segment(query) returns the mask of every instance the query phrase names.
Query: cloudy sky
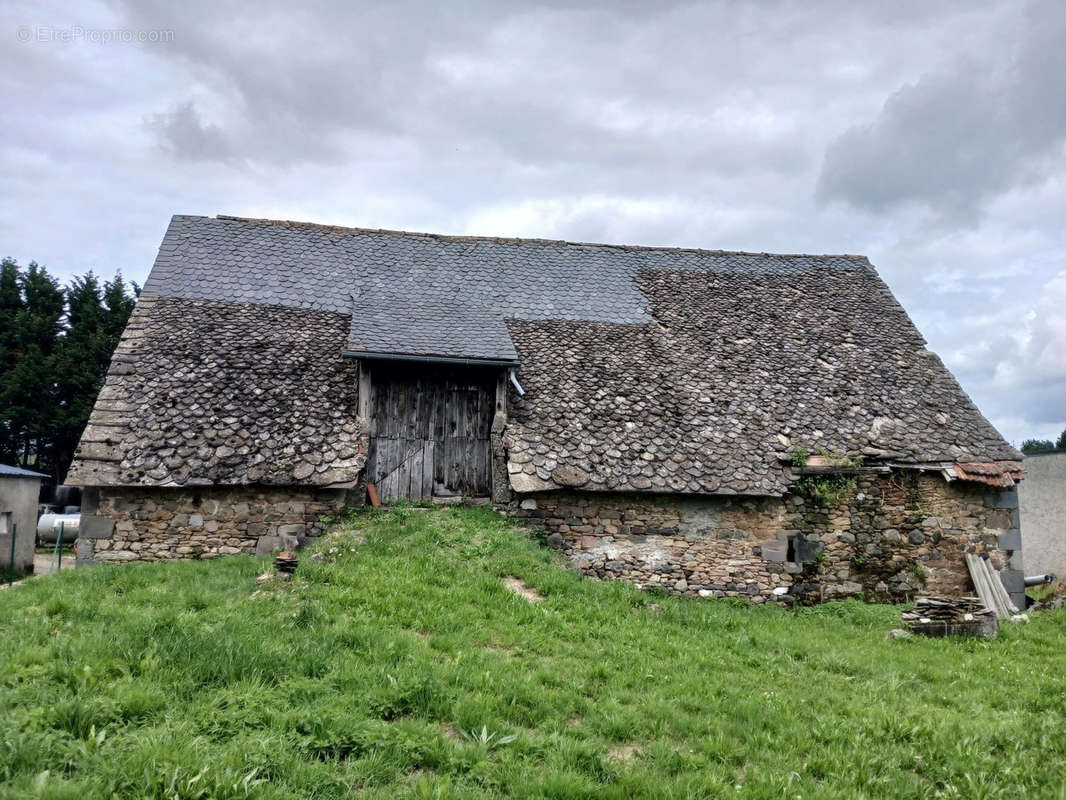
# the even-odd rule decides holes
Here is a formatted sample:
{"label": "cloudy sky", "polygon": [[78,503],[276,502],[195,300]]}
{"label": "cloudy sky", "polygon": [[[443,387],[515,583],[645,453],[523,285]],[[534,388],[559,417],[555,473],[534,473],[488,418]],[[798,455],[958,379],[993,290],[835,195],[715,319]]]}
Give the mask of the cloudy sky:
{"label": "cloudy sky", "polygon": [[371,227],[764,251],[866,253],[985,414],[1016,444],[1031,436],[1054,438],[1066,420],[1066,3],[927,0],[791,2],[456,2],[442,3],[260,2],[5,3],[0,13],[0,94],[4,116],[0,150],[0,254],[40,262],[62,278],[90,269],[143,281],[171,214],[237,214]]}

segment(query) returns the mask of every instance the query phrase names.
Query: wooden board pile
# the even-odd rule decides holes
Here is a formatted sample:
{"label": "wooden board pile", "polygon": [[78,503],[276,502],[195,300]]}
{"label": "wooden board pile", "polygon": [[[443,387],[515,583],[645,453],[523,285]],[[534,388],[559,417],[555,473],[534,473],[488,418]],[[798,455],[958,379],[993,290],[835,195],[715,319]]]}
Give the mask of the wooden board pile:
{"label": "wooden board pile", "polygon": [[974,586],[982,602],[995,613],[999,619],[1004,619],[1018,613],[1019,609],[1013,604],[1001,581],[998,571],[993,568],[988,561],[974,554],[966,554],[965,559]]}
{"label": "wooden board pile", "polygon": [[939,637],[956,635],[963,636],[994,637],[998,632],[998,618],[995,612],[989,608],[977,597],[949,598],[930,597],[917,599],[914,611],[904,611],[901,616],[904,625],[912,632],[932,637]]}

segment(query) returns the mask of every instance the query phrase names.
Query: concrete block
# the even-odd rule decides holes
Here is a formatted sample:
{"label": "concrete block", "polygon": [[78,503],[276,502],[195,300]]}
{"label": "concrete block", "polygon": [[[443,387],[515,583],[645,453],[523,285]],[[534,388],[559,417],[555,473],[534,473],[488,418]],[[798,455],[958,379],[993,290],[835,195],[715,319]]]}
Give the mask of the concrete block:
{"label": "concrete block", "polygon": [[93,515],[82,514],[78,534],[78,538],[87,540],[98,539],[108,539],[112,538],[115,528],[115,522],[109,518]]}
{"label": "concrete block", "polygon": [[1011,600],[1015,607],[1019,609],[1019,611],[1024,611],[1026,607],[1026,595],[1024,591],[1020,592],[1012,592],[1008,593]]}
{"label": "concrete block", "polygon": [[998,543],[999,548],[1005,550],[1020,550],[1022,546],[1021,539],[1021,533],[1019,529],[1013,529],[1007,531],[999,536]]}
{"label": "concrete block", "polygon": [[1024,594],[1024,574],[1021,570],[1009,569],[1005,569],[999,572],[1000,579],[1007,592],[1011,594],[1018,593]]}

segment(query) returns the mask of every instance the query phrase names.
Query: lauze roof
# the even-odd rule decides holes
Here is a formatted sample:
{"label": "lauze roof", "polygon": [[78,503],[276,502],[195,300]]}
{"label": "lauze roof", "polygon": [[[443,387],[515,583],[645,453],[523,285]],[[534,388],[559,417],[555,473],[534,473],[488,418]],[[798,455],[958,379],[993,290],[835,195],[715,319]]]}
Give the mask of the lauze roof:
{"label": "lauze roof", "polygon": [[362,463],[356,452],[357,368],[352,355],[516,365],[526,396],[513,395],[506,434],[511,482],[521,492],[576,485],[587,489],[704,493],[781,494],[792,479],[786,463],[793,449],[822,447],[871,459],[916,464],[1010,461],[1020,457],[980,414],[923,339],[865,257],[776,255],[415,234],[257,220],[175,216],[121,345],[67,481],[89,484],[176,485],[203,483],[338,484],[355,480]]}

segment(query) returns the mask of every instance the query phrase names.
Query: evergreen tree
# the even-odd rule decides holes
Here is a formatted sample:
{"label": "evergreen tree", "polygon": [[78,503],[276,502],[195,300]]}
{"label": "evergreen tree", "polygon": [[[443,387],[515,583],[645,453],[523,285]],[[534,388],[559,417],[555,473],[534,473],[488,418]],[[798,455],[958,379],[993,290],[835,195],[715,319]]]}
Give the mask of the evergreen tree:
{"label": "evergreen tree", "polygon": [[1030,439],[1024,441],[1020,449],[1025,454],[1030,455],[1050,452],[1054,451],[1055,447],[1054,443],[1049,440],[1044,440]]}
{"label": "evergreen tree", "polygon": [[53,451],[57,474],[65,474],[104,380],[110,359],[135,303],[135,297],[128,294],[120,273],[102,286],[91,271],[84,276],[73,280],[67,290],[67,306],[66,331],[59,341],[55,361],[56,399],[53,426]]}
{"label": "evergreen tree", "polygon": [[4,367],[0,380],[0,460],[28,465],[48,465],[49,459],[44,452],[53,420],[53,396],[50,372],[53,366],[52,357],[62,326],[61,318],[64,306],[64,292],[45,269],[32,262],[23,273],[12,260],[4,260],[0,279],[0,304],[9,320],[0,328],[0,366]]}
{"label": "evergreen tree", "polygon": [[56,483],[62,482],[103,380],[111,357],[135,303],[139,288],[133,283],[131,293],[120,275],[102,285],[92,272],[73,280],[65,291],[43,268],[32,262],[24,271],[11,258],[0,261],[0,462],[21,464],[52,475]]}

